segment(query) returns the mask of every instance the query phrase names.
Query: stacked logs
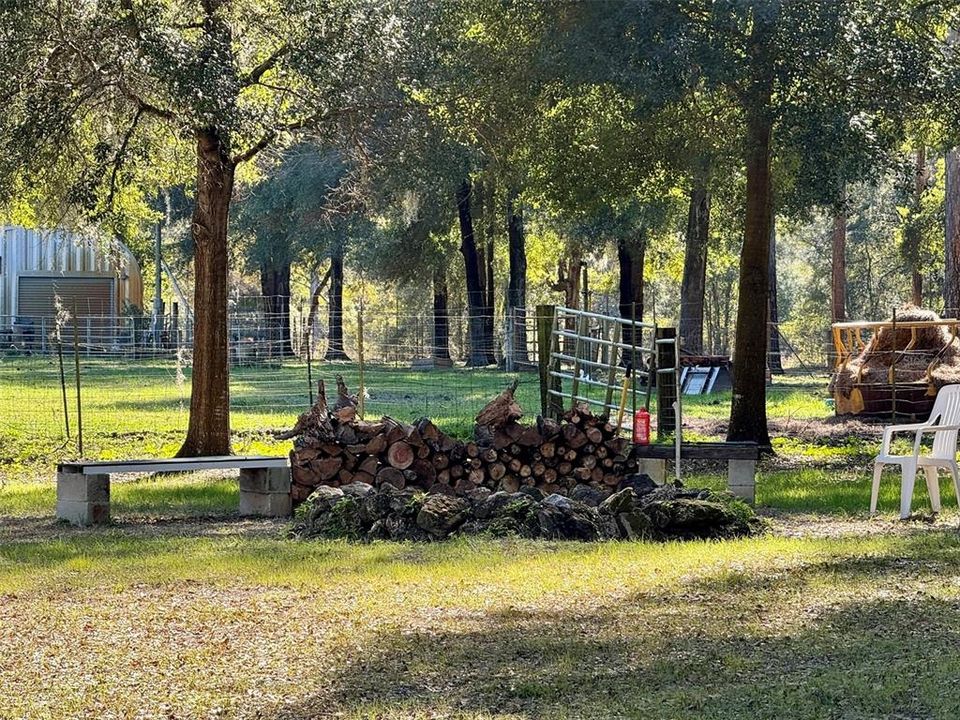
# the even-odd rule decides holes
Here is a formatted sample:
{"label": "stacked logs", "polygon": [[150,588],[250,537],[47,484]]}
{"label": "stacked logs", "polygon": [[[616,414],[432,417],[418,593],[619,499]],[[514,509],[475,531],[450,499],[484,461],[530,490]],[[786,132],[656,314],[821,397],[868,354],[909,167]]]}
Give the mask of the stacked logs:
{"label": "stacked logs", "polygon": [[386,416],[373,423],[356,419],[356,402],[338,376],[338,399],[332,410],[328,408],[322,381],[315,406],[301,416],[295,428],[279,437],[296,437],[291,455],[294,503],[301,502],[319,485],[340,486],[359,481],[380,487],[384,482],[399,488],[415,485],[427,491],[465,495],[479,487],[515,492],[522,486],[534,486],[546,493],[568,494],[579,483],[605,491],[614,490],[625,474],[636,472],[636,461],[628,455],[629,444],[603,416],[595,416],[583,405],[565,413],[561,422],[539,417],[532,426],[519,423],[522,412],[514,397],[516,382],[478,413],[474,439],[466,442],[448,436],[425,417],[410,425]]}

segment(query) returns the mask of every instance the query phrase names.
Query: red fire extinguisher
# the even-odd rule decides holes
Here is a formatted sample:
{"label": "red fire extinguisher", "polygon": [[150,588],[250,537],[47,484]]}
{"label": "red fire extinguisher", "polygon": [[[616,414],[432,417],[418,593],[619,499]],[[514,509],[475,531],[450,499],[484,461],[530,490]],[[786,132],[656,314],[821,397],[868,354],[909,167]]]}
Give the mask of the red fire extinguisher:
{"label": "red fire extinguisher", "polygon": [[650,439],[650,415],[646,408],[642,408],[634,414],[633,429],[633,443],[639,445],[649,445]]}

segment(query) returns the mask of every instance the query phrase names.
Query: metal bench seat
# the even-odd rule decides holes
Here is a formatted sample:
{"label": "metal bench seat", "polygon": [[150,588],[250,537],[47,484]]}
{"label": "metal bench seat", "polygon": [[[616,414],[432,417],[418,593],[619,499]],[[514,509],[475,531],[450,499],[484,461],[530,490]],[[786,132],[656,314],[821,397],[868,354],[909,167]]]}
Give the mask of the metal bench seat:
{"label": "metal bench seat", "polygon": [[288,516],[291,512],[291,487],[289,461],[284,457],[254,456],[210,456],[193,458],[147,459],[92,461],[71,461],[59,463],[57,467],[57,518],[80,526],[110,522],[110,475],[120,473],[168,473],[226,469],[238,469],[240,488],[239,511],[241,515],[275,517]]}

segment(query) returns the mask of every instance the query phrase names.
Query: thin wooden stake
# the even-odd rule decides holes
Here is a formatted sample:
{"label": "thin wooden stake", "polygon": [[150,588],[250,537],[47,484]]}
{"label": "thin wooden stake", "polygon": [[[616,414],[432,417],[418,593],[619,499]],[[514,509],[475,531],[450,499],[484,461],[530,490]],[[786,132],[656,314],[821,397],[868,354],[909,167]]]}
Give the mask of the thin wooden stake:
{"label": "thin wooden stake", "polygon": [[57,345],[60,379],[66,436],[67,440],[71,438],[70,428],[68,406],[63,356],[62,339],[58,338]]}
{"label": "thin wooden stake", "polygon": [[306,346],[307,375],[308,383],[308,387],[309,403],[312,408],[314,400],[313,391],[312,368],[312,355],[311,351],[312,341],[312,337],[308,336]]}

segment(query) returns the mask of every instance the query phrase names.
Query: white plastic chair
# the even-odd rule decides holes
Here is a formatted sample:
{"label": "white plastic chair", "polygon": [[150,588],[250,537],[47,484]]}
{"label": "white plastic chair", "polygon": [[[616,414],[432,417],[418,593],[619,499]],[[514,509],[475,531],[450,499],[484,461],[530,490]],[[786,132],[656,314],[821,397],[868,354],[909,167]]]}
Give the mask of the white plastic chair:
{"label": "white plastic chair", "polygon": [[[958,432],[960,428],[960,385],[949,385],[940,389],[929,418],[926,422],[885,427],[881,452],[874,460],[874,473],[870,509],[871,516],[876,513],[880,481],[883,468],[885,464],[899,464],[902,470],[901,495],[901,518],[909,518],[918,467],[923,468],[933,510],[939,513],[941,506],[938,479],[938,468],[945,468],[951,472],[956,493],[960,503],[960,486],[956,456]],[[890,445],[895,432],[915,432],[913,451],[911,455],[890,455]],[[922,437],[928,433],[934,433],[933,450],[927,455],[920,455]]]}

